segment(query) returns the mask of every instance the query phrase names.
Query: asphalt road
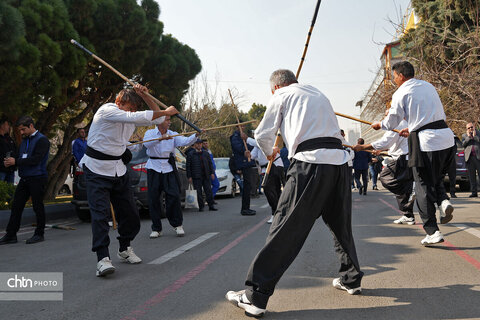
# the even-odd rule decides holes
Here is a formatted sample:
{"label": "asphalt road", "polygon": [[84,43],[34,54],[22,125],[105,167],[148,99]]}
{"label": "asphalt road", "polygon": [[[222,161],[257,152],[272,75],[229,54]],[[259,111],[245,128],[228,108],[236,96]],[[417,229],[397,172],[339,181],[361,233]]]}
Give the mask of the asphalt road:
{"label": "asphalt road", "polygon": [[[148,219],[142,219],[142,229],[132,245],[135,251],[144,261],[137,266],[120,263],[114,254],[118,247],[115,231],[111,231],[111,253],[116,272],[105,278],[95,278],[96,255],[90,251],[91,235],[90,225],[73,220],[61,222],[77,229],[73,231],[47,229],[45,242],[27,246],[24,242],[31,234],[32,228],[22,229],[17,244],[0,246],[0,272],[62,272],[64,284],[63,301],[0,301],[0,319],[196,319],[245,319],[243,312],[226,301],[224,296],[227,291],[242,289],[249,264],[264,242],[269,226],[265,223],[269,216],[266,198],[252,199],[252,207],[259,213],[255,216],[243,216],[239,215],[240,199],[218,199],[218,212],[184,210],[185,237],[179,239],[166,220],[162,220],[165,234],[157,239],[149,239],[150,223]],[[360,264],[365,273],[362,295],[352,296],[331,286],[332,279],[336,277],[339,264],[333,249],[333,238],[321,219],[317,222],[300,254],[281,280],[269,303],[264,319],[480,319],[480,199],[467,199],[468,193],[458,193],[459,198],[452,200],[455,208],[452,223],[440,227],[447,241],[430,249],[419,245],[424,233],[420,225],[396,225],[391,222],[398,216],[393,196],[385,191],[372,191],[366,196],[353,195],[353,227]]]}

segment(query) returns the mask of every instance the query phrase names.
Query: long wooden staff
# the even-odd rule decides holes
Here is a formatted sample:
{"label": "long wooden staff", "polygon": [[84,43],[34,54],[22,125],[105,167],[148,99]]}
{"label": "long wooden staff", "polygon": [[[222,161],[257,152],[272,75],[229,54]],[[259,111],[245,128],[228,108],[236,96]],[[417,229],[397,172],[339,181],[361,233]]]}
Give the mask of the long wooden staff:
{"label": "long wooden staff", "polygon": [[[353,120],[359,122],[370,125],[373,123],[371,122],[357,118],[340,113],[335,112],[336,115],[339,116]],[[401,131],[394,129],[390,131],[393,131],[399,133]]]}
{"label": "long wooden staff", "polygon": [[[234,111],[237,121],[237,125],[239,129],[241,135],[243,135],[243,131],[236,111],[235,109],[235,113]],[[233,108],[236,109],[232,95],[230,89],[228,89],[229,94],[232,104]],[[244,146],[246,151],[249,151],[245,140],[242,139]],[[248,157],[248,162],[252,161],[251,160],[251,158],[249,155]]]}
{"label": "long wooden staff", "polygon": [[110,203],[111,211],[112,219],[113,229],[115,230],[117,229],[117,225],[114,209],[112,203]]}
{"label": "long wooden staff", "polygon": [[[308,32],[307,38],[301,59],[301,61],[297,70],[297,71],[296,75],[297,81],[300,74],[306,54],[310,40],[312,32],[314,27],[321,2],[321,0],[318,0],[315,9],[310,28]],[[269,161],[266,170],[263,181],[262,182],[262,187],[265,186],[267,180],[273,163],[275,159],[275,155]],[[278,133],[274,144],[274,148],[279,146],[281,142],[281,137]]]}
{"label": "long wooden staff", "polygon": [[[126,145],[130,146],[138,144],[142,144],[146,142],[148,142],[160,140],[165,140],[170,139],[177,136],[190,135],[198,132],[195,131],[191,131],[193,132],[178,133],[180,134],[170,135],[165,135],[159,138],[152,139],[148,140],[140,141]],[[203,129],[203,131],[209,131],[227,128],[230,127],[235,127],[239,125],[239,124],[231,124],[227,125]],[[258,120],[250,120],[245,122],[240,123],[241,126],[242,125],[251,123],[258,122]]]}
{"label": "long wooden staff", "polygon": [[[125,81],[129,83],[129,84],[133,86],[136,84],[135,83],[126,77],[109,64],[99,57],[87,49],[82,45],[75,40],[71,39],[71,43],[75,45],[94,58],[111,70]],[[178,114],[174,115],[183,121],[188,125],[198,132],[201,132],[201,129],[196,126],[180,114]],[[156,104],[165,109],[169,108],[163,103],[159,100],[147,92],[147,94]]]}

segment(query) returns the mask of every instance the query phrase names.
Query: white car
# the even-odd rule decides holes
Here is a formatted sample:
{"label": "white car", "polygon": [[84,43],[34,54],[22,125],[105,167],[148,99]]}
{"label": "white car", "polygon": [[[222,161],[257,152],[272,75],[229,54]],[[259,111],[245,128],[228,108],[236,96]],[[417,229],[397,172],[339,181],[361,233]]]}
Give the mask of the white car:
{"label": "white car", "polygon": [[215,163],[216,167],[216,174],[219,181],[220,186],[218,191],[216,195],[227,195],[234,198],[239,188],[229,168],[229,158],[214,158]]}

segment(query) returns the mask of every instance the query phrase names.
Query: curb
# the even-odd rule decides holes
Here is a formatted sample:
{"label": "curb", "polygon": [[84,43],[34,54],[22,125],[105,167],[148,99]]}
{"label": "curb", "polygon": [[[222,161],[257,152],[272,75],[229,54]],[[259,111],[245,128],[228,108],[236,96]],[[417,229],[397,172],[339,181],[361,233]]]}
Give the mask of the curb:
{"label": "curb", "polygon": [[[67,218],[76,217],[76,214],[74,205],[70,203],[64,203],[58,204],[45,205],[46,222],[48,223],[49,221],[63,219]],[[34,223],[36,223],[36,216],[32,208],[25,208],[23,212],[21,222],[21,226],[30,226]],[[10,217],[11,211],[9,210],[0,210],[0,230],[5,230],[7,226]]]}

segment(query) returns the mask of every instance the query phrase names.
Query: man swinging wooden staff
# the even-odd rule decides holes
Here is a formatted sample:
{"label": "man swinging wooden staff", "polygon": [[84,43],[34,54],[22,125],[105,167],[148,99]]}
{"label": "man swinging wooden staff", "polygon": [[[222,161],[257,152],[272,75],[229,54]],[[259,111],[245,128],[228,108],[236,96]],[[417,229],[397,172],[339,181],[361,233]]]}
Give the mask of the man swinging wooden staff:
{"label": "man swinging wooden staff", "polygon": [[[265,312],[268,301],[281,277],[297,256],[316,220],[321,216],[334,235],[335,249],[340,259],[340,270],[339,277],[333,280],[333,286],[352,294],[360,293],[363,274],[359,267],[351,225],[351,193],[350,176],[347,162],[350,158],[349,153],[343,149],[339,126],[335,114],[329,101],[318,89],[308,85],[299,84],[293,71],[279,69],[273,72],[270,78],[270,84],[273,95],[268,104],[264,117],[255,132],[255,138],[261,150],[272,160],[278,152],[278,147],[274,146],[274,139],[279,129],[289,152],[289,157],[292,161],[287,173],[287,180],[279,201],[277,209],[264,246],[251,263],[245,283],[245,290],[227,292],[226,299],[243,310],[250,316],[261,317]],[[318,1],[314,21],[321,1]]]}

